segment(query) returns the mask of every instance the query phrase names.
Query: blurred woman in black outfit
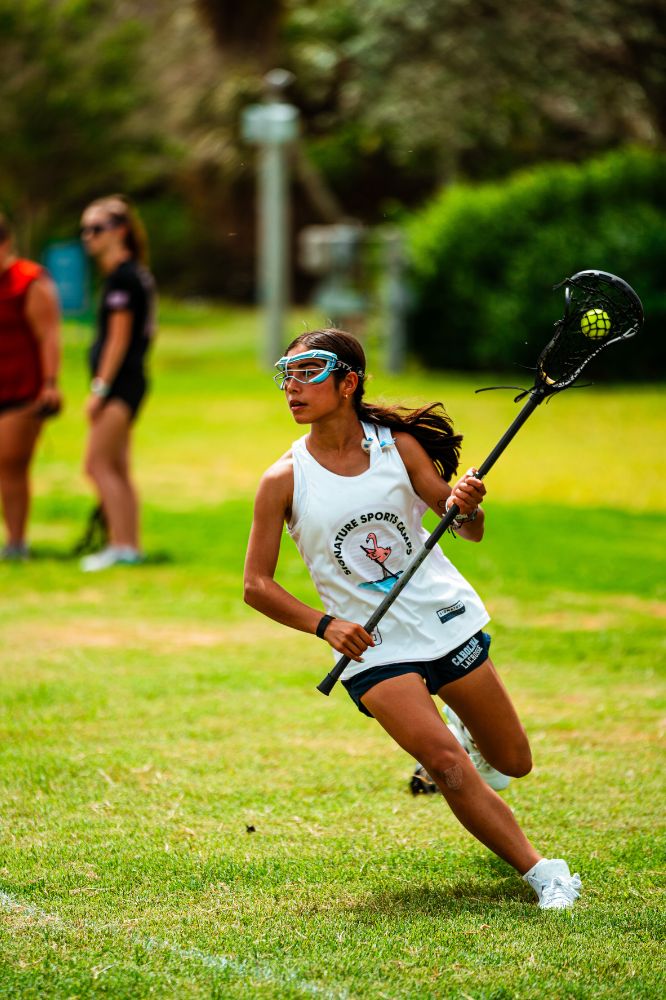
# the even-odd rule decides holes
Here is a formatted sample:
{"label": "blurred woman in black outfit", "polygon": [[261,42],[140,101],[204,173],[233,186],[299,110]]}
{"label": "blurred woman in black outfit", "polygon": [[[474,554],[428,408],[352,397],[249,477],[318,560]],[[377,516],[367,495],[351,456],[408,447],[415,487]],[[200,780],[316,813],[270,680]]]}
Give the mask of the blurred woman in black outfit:
{"label": "blurred woman in black outfit", "polygon": [[95,339],[90,352],[91,383],[86,412],[90,425],[85,465],[86,474],[92,479],[102,504],[109,535],[109,545],[100,552],[83,558],[82,570],[97,571],[119,564],[136,564],[142,560],[139,536],[139,509],[138,496],[130,474],[130,448],[132,427],[148,387],[146,357],[154,332],[155,288],[153,278],[147,268],[147,241],[142,223],[128,200],[118,194],[93,201],[82,214],[81,237],[87,253],[93,258],[104,277]]}

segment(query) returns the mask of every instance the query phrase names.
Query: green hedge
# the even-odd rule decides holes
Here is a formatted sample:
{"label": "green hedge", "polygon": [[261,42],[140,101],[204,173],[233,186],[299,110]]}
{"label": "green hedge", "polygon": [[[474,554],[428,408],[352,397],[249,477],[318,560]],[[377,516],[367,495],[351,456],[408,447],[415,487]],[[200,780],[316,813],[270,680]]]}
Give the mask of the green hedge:
{"label": "green hedge", "polygon": [[612,346],[590,365],[590,374],[654,378],[666,375],[664,336],[666,311],[666,156],[660,152],[631,149],[611,153],[579,165],[551,164],[518,174],[499,184],[450,186],[406,223],[412,275],[413,301],[409,324],[410,346],[425,363],[434,368],[511,370],[516,366],[533,364],[563,309],[563,293],[551,291],[554,284],[577,271],[592,268],[613,272],[628,281],[642,297],[647,319],[642,333],[632,341]]}

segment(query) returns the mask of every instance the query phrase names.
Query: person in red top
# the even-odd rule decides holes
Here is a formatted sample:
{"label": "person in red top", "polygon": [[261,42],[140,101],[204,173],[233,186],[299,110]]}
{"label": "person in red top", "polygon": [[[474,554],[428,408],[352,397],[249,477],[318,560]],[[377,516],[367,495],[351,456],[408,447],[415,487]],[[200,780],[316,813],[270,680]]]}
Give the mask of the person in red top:
{"label": "person in red top", "polygon": [[62,402],[57,383],[60,361],[60,308],[55,284],[39,264],[15,256],[11,228],[5,216],[0,215],[0,496],[7,539],[0,557],[7,560],[22,560],[27,558],[26,530],[30,499],[29,468],[44,419],[58,412]]}

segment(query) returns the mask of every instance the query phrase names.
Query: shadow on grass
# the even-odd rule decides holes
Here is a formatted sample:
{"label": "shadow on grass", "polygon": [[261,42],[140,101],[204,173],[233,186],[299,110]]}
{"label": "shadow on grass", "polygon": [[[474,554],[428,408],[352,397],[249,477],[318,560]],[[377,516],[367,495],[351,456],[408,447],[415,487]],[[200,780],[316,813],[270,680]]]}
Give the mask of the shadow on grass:
{"label": "shadow on grass", "polygon": [[[45,561],[74,563],[80,560],[84,554],[89,553],[79,551],[78,547],[70,548],[62,548],[40,544],[39,546],[31,547],[29,560],[31,563]],[[167,564],[172,564],[176,561],[173,555],[165,550],[144,553],[144,557],[139,567]]]}
{"label": "shadow on grass", "polygon": [[474,915],[487,917],[492,909],[502,910],[507,904],[528,905],[534,897],[517,877],[484,882],[461,878],[457,881],[435,886],[430,883],[417,883],[411,886],[372,892],[364,896],[357,902],[343,907],[347,912],[351,911],[358,915],[375,916],[379,914],[394,918],[398,915],[420,914],[426,916],[454,916],[458,918],[462,912]]}

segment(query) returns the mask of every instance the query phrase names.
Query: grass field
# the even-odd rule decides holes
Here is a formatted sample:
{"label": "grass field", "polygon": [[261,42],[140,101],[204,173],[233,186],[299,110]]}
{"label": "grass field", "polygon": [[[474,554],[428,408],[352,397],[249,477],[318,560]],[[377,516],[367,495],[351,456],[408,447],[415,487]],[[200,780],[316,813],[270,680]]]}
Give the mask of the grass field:
{"label": "grass field", "polygon": [[[592,388],[566,394],[536,412],[488,479],[488,535],[480,547],[447,538],[444,546],[483,595],[492,614],[493,653],[531,736],[536,768],[505,795],[532,840],[549,856],[565,856],[584,879],[584,896],[573,913],[540,913],[522,881],[460,828],[438,797],[411,798],[406,787],[412,762],[354,708],[342,688],[325,700],[314,688],[331,664],[326,645],[263,620],[241,602],[241,574],[253,491],[260,473],[296,436],[282,398],[255,366],[257,321],[255,313],[170,305],[155,357],[155,391],[137,428],[136,465],[143,498],[148,565],[84,577],[68,554],[82,529],[92,498],[80,472],[86,329],[67,328],[67,411],[47,429],[36,465],[32,563],[0,567],[0,929],[0,998],[391,998],[658,998],[664,991],[663,580],[666,497],[663,472],[663,395],[656,386]],[[368,394],[393,399],[443,399],[465,436],[464,463],[480,462],[517,411],[509,392],[474,396],[473,389],[497,380],[412,372],[400,380],[377,374]],[[287,542],[279,578],[303,598],[316,600],[297,556]]]}

